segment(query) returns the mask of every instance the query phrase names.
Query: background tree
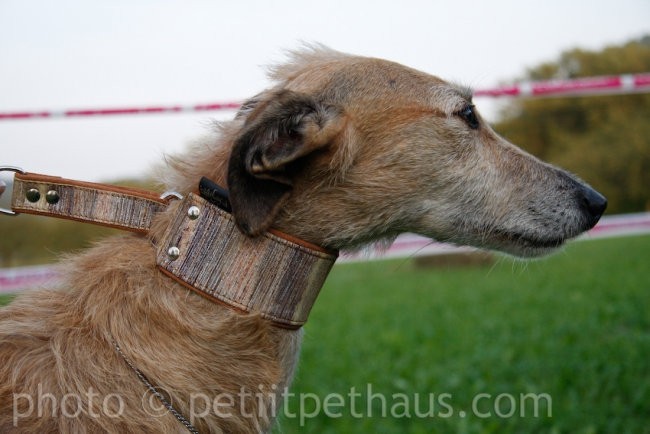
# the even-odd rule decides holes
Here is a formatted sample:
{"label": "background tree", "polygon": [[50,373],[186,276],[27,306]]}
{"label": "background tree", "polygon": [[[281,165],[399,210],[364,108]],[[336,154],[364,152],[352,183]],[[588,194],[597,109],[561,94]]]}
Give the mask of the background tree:
{"label": "background tree", "polygon": [[[500,113],[501,120],[495,124],[495,129],[512,141],[538,156],[577,173],[606,195],[609,200],[608,213],[632,212],[650,209],[650,94],[631,94],[602,96],[528,99],[513,100]],[[524,79],[531,80],[563,79],[605,75],[650,72],[650,35],[618,46],[609,46],[600,51],[590,51],[574,49],[562,53],[556,61],[541,64],[527,71]]]}

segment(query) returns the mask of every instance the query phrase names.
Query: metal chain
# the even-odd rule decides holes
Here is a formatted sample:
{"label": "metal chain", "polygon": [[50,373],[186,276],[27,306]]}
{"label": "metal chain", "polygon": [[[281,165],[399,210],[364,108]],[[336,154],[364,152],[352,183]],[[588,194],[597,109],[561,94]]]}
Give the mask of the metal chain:
{"label": "metal chain", "polygon": [[113,341],[113,344],[117,352],[126,363],[134,372],[139,379],[148,389],[167,409],[177,420],[185,426],[190,433],[195,434],[200,434],[198,430],[179,412],[173,407],[172,403],[167,400],[164,395],[159,392],[146,377],[126,356],[121,349],[117,342]]}

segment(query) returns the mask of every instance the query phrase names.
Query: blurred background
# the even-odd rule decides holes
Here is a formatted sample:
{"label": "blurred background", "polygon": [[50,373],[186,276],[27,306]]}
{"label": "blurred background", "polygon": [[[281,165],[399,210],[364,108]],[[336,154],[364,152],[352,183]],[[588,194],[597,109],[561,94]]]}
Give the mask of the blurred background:
{"label": "blurred background", "polygon": [[[28,171],[84,180],[152,186],[152,168],[212,127],[213,121],[233,117],[233,110],[43,119],[2,119],[1,114],[82,109],[237,103],[269,86],[264,67],[284,60],[287,51],[315,41],[345,52],[389,59],[480,90],[525,82],[650,72],[650,2],[644,0],[574,2],[476,1],[262,1],[230,2],[163,0],[93,2],[78,0],[0,0],[0,164],[18,165]],[[325,395],[371,384],[386,394],[448,392],[460,397],[458,405],[466,410],[472,394],[546,392],[553,396],[553,417],[454,417],[449,418],[385,417],[328,417],[321,413],[301,428],[295,419],[283,418],[281,432],[460,432],[650,433],[650,279],[649,274],[650,236],[640,235],[577,243],[555,258],[523,265],[503,258],[460,269],[450,264],[435,267],[404,259],[385,262],[337,265],[308,325],[303,364],[295,390]],[[477,107],[500,134],[537,156],[575,172],[609,198],[608,215],[650,212],[650,93],[618,92],[578,97],[516,98],[475,97]],[[52,263],[59,253],[77,249],[112,231],[91,226],[28,216],[0,218],[0,268]],[[377,295],[368,306],[367,291]],[[394,315],[395,306],[410,314]]]}
{"label": "blurred background", "polygon": [[[438,1],[332,1],[324,3],[305,1],[266,1],[220,2],[189,0],[87,2],[80,0],[33,1],[4,0],[0,1],[0,112],[28,110],[55,110],[240,101],[269,86],[264,67],[283,60],[285,51],[299,47],[302,42],[319,42],[344,52],[386,58],[479,89],[527,77],[546,78],[629,72],[647,72],[647,52],[639,47],[622,48],[649,33],[650,5],[646,0],[575,2],[554,0],[543,2],[493,1],[448,2]],[[232,113],[185,113],[169,115],[0,123],[1,159],[35,172],[55,173],[69,178],[93,181],[141,176],[166,153],[175,153],[208,128],[212,118],[231,117]],[[492,122],[501,121],[500,105],[489,99],[476,100],[480,111]],[[581,102],[575,104],[602,105],[602,100]],[[528,140],[517,140],[526,147]]]}

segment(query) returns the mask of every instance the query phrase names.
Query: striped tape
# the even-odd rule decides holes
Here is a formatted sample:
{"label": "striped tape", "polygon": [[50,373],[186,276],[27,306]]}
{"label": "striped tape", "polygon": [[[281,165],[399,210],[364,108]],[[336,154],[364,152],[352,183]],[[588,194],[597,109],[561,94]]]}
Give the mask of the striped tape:
{"label": "striped tape", "polygon": [[[474,97],[543,97],[566,96],[582,96],[608,94],[620,94],[650,92],[650,73],[630,74],[573,79],[532,82],[524,82],[512,85],[493,88],[474,90]],[[18,111],[0,112],[0,120],[18,120],[64,118],[79,118],[101,116],[132,115],[199,112],[230,110],[236,110],[241,106],[241,102],[218,102],[205,104],[158,106],[60,110]]]}

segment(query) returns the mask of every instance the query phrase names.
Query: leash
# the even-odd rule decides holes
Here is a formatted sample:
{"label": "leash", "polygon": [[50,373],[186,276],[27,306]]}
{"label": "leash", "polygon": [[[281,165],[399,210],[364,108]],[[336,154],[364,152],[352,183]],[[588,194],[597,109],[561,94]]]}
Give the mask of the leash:
{"label": "leash", "polygon": [[157,389],[148,379],[127,357],[122,351],[117,342],[113,341],[113,344],[117,352],[125,362],[147,388],[167,409],[177,420],[185,426],[190,433],[195,434],[200,434],[198,430],[192,425],[190,421],[185,418],[180,412],[176,410],[172,403],[161,393]]}
{"label": "leash", "polygon": [[17,214],[24,213],[56,217],[101,225],[144,234],[148,232],[155,214],[165,209],[169,202],[171,192],[165,196],[139,189],[65,179],[63,178],[25,172],[18,168],[0,167],[0,171],[15,171],[11,210],[1,210],[5,214]]}

